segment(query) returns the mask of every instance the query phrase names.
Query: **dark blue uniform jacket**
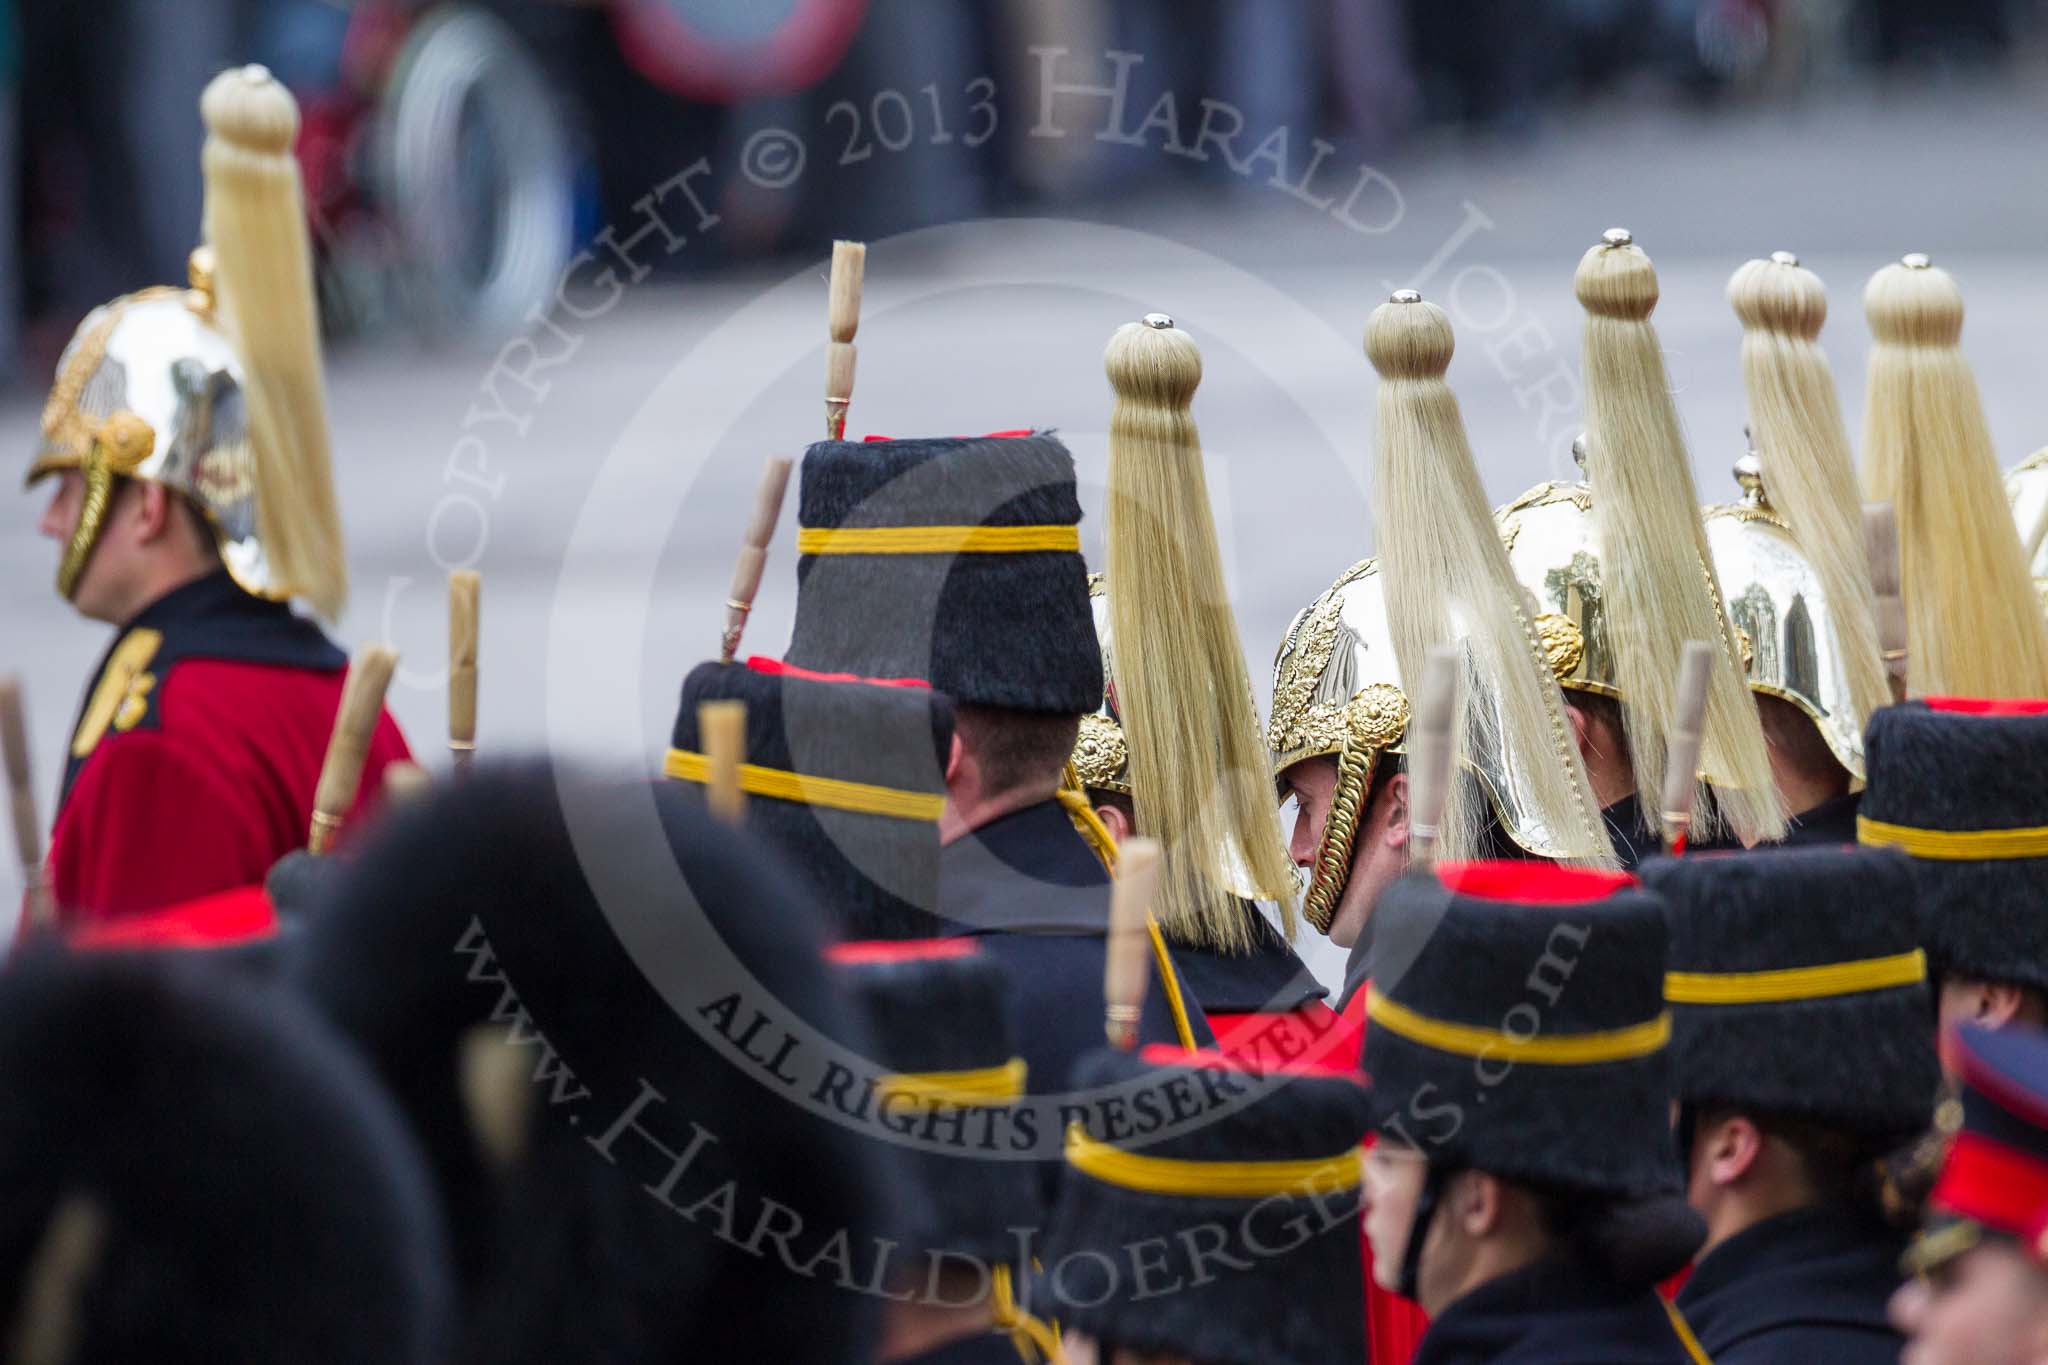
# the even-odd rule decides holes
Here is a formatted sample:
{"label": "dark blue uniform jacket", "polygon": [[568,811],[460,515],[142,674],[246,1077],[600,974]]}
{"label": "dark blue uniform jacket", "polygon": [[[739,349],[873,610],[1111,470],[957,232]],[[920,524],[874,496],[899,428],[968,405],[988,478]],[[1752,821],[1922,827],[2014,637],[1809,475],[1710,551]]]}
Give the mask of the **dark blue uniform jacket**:
{"label": "dark blue uniform jacket", "polygon": [[1701,1261],[1676,1300],[1716,1365],[1896,1365],[1903,1343],[1888,1325],[1885,1306],[1899,1283],[1898,1261],[1906,1239],[1845,1209],[1828,1207],[1797,1210],[1764,1220],[1715,1247]]}
{"label": "dark blue uniform jacket", "polygon": [[1697,1365],[1653,1287],[1621,1287],[1580,1262],[1560,1258],[1548,1260],[1488,1282],[1454,1301],[1429,1327],[1413,1365]]}

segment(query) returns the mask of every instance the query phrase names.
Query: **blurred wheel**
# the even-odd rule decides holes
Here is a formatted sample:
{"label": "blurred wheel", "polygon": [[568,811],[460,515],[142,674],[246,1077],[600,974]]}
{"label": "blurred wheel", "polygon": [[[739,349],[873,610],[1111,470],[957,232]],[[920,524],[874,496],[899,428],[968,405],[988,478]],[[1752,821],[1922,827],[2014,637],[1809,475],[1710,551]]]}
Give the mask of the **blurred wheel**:
{"label": "blurred wheel", "polygon": [[504,334],[520,328],[530,308],[548,295],[571,252],[576,181],[569,140],[557,102],[540,69],[503,22],[483,10],[457,5],[431,11],[415,26],[397,60],[380,109],[382,168],[379,198],[397,231],[403,257],[401,306],[429,333]]}

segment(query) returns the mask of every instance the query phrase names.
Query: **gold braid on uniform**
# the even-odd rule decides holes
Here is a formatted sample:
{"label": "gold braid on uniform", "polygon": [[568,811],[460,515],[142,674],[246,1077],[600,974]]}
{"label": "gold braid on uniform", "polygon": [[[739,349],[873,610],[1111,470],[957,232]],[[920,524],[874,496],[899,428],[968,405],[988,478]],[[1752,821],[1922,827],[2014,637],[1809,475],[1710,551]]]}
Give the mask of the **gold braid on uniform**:
{"label": "gold braid on uniform", "polygon": [[1055,1365],[1066,1365],[1057,1327],[1023,1309],[1016,1301],[1010,1267],[1006,1264],[996,1264],[992,1269],[991,1292],[992,1319],[997,1329],[1007,1333],[1025,1365],[1039,1365],[1043,1361]]}
{"label": "gold braid on uniform", "polygon": [[1327,935],[1348,877],[1357,830],[1378,757],[1378,748],[1348,736],[1338,756],[1336,785],[1302,910],[1304,918],[1320,933]]}

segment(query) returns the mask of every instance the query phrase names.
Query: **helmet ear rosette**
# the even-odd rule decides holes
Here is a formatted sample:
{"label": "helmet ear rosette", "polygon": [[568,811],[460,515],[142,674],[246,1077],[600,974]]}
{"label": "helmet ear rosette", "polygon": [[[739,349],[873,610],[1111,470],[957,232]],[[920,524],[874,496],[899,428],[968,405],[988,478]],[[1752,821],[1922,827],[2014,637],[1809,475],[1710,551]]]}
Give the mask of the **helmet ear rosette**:
{"label": "helmet ear rosette", "polygon": [[1087,579],[1089,603],[1099,645],[1103,680],[1103,696],[1097,710],[1082,717],[1071,763],[1083,788],[1130,797],[1129,754],[1117,704],[1105,575],[1091,572]]}

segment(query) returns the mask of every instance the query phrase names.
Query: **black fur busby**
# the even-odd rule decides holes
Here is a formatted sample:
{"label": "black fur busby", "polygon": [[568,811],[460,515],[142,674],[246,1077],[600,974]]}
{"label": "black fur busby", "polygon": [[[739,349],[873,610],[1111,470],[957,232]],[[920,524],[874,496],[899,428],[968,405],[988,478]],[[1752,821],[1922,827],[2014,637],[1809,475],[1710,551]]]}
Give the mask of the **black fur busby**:
{"label": "black fur busby", "polygon": [[0,1284],[7,1285],[0,1334],[20,1356],[85,1364],[148,1361],[439,1362],[449,1359],[454,1292],[440,1219],[420,1152],[370,1071],[300,1003],[190,957],[155,954],[67,955],[52,949],[12,963],[0,981]]}
{"label": "black fur busby", "polygon": [[1661,902],[1627,874],[1581,870],[1541,862],[1478,862],[1410,874],[1390,888],[1375,912],[1364,1066],[1370,1077],[1375,1126],[1445,1169],[1475,1169],[1527,1184],[1619,1199],[1643,1198],[1678,1188],[1676,1153],[1669,1126],[1663,981],[1666,935]]}
{"label": "black fur busby", "polygon": [[[359,849],[333,899],[309,927],[303,987],[370,1058],[424,1140],[455,1235],[469,1358],[502,1363],[589,1360],[673,1361],[747,1358],[826,1362],[865,1358],[873,1328],[873,1300],[847,1287],[865,1282],[885,1225],[869,1142],[794,1101],[810,1091],[787,1082],[837,1040],[862,1041],[821,961],[822,911],[748,833],[719,826],[678,782],[601,782],[537,765],[478,769],[386,820]],[[778,1235],[778,1255],[747,1244],[762,1226]]]}
{"label": "black fur busby", "polygon": [[[2048,827],[2048,702],[1978,703],[1933,699],[1888,706],[1873,714],[1866,735],[1867,786],[1859,812],[1864,842],[1885,842],[1870,824],[1943,832]],[[1934,972],[2048,990],[2048,856],[1975,859],[1915,857],[1921,938]]]}
{"label": "black fur busby", "polygon": [[[1073,1148],[1032,1292],[1034,1311],[1123,1349],[1224,1365],[1292,1365],[1364,1359],[1360,1190],[1356,1184],[1294,1183],[1282,1193],[1190,1194],[1140,1189],[1075,1163]],[[1090,1107],[1093,1140],[1138,1157],[1186,1163],[1329,1162],[1353,1181],[1369,1115],[1365,1090],[1355,1072],[1304,1066],[1249,1070],[1218,1055],[1152,1047],[1139,1054],[1102,1050],[1081,1058],[1072,1081],[1076,1089],[1101,1098]]]}
{"label": "black fur busby", "polygon": [[[1667,987],[1673,1019],[1672,1091],[1680,1100],[1703,1109],[1718,1106],[1808,1120],[1865,1139],[1879,1149],[1925,1128],[1940,1084],[1929,995],[1918,950],[1912,869],[1904,856],[1884,849],[1816,848],[1765,854],[1712,854],[1650,860],[1642,879],[1665,900],[1670,928]],[[1847,990],[1780,977],[1756,983],[1770,999],[1711,1000],[1743,985],[1746,976],[1865,963],[1879,985]]]}
{"label": "black fur busby", "polygon": [[[798,565],[799,593],[788,659],[801,667],[879,677],[921,677],[964,704],[1080,716],[1099,707],[1104,686],[1082,555],[1076,549],[1015,552],[801,554]],[[818,443],[808,450],[801,466],[799,521],[805,531],[848,528],[1077,526],[1081,516],[1073,459],[1061,442],[1048,433],[1023,436]]]}
{"label": "black fur busby", "polygon": [[[1011,984],[1001,964],[979,951],[971,937],[892,943],[852,943],[834,949],[831,954],[870,1040],[872,1060],[888,1074],[910,1076],[998,1070],[1018,1060],[1010,1017]],[[911,1225],[898,1227],[904,1250],[914,1255],[949,1253],[989,1266],[1016,1260],[1021,1232],[1043,1224],[1034,1164],[989,1154],[983,1135],[994,1132],[999,1146],[1016,1120],[974,1122],[973,1107],[1015,1111],[1015,1104],[992,1099],[984,1106],[946,1105],[908,1095],[885,1102],[881,1126],[951,1133],[943,1114],[968,1108],[968,1118],[959,1125],[958,1151],[903,1150],[898,1175],[924,1195],[925,1208]]]}
{"label": "black fur busby", "polygon": [[[816,679],[707,662],[692,670],[684,682],[671,742],[678,751],[701,751],[698,706],[707,701],[738,700],[747,703],[746,763],[782,771],[913,792],[942,801],[953,726],[951,701],[931,689]],[[937,932],[939,836],[936,820],[867,813],[755,794],[747,796],[747,826],[787,858],[787,865],[807,882],[836,924],[837,935],[853,939],[929,937]]]}

